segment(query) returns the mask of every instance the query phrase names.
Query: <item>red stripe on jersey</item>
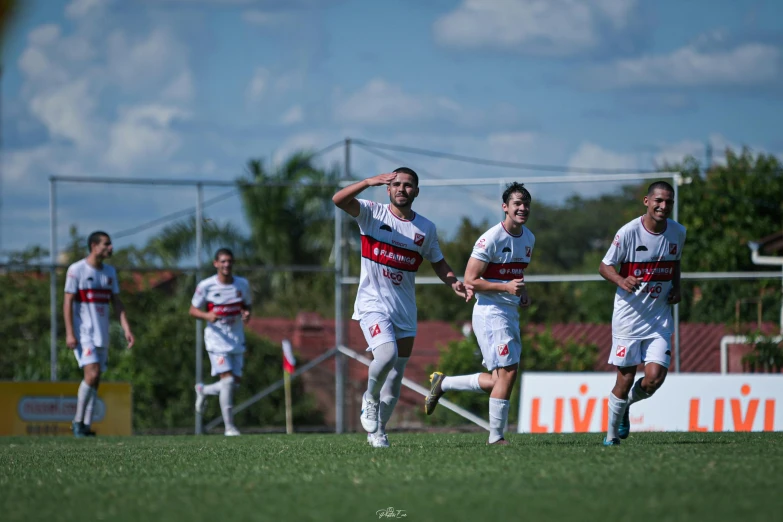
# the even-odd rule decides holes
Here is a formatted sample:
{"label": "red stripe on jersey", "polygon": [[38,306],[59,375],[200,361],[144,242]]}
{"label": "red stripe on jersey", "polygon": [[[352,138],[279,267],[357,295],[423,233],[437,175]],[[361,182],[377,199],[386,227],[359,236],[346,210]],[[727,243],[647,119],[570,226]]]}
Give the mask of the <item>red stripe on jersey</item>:
{"label": "red stripe on jersey", "polygon": [[91,303],[109,303],[111,298],[112,291],[107,289],[79,289],[77,296],[78,296],[77,301]]}
{"label": "red stripe on jersey", "polygon": [[416,272],[424,258],[417,252],[379,241],[369,236],[362,235],[362,257],[385,266],[405,271]]}
{"label": "red stripe on jersey", "polygon": [[524,279],[523,271],[528,265],[528,263],[520,262],[514,262],[510,263],[489,263],[481,277],[485,279],[494,279],[506,281],[517,279]]}
{"label": "red stripe on jersey", "polygon": [[671,281],[674,276],[674,271],[680,261],[659,261],[657,262],[633,262],[621,264],[620,275],[624,277],[633,276],[639,278],[644,282],[651,281]]}
{"label": "red stripe on jersey", "polygon": [[211,302],[207,302],[207,311],[214,311],[218,317],[223,317],[240,315],[243,309],[243,306],[242,302],[233,303],[227,304],[216,304]]}

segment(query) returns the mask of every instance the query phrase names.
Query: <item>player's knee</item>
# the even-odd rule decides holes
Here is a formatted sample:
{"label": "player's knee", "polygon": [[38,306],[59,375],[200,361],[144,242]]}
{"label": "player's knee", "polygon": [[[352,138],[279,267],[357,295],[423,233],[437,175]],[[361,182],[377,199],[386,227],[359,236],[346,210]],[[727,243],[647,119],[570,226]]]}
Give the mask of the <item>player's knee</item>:
{"label": "player's knee", "polygon": [[84,381],[91,387],[95,387],[98,385],[100,376],[100,370],[97,365],[91,365],[93,364],[85,366],[84,371]]}

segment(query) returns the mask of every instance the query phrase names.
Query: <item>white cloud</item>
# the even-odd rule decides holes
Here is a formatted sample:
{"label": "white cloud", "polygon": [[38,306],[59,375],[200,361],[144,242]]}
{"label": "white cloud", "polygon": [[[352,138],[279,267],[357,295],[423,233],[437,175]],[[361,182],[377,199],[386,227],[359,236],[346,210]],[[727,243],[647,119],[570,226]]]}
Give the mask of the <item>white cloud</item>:
{"label": "white cloud", "polygon": [[678,86],[688,86],[703,85],[742,86],[764,84],[779,78],[781,74],[781,54],[780,49],[766,44],[748,43],[730,50],[706,51],[695,45],[683,47],[669,54],[617,60],[612,64],[590,68],[586,72],[587,82],[601,87]]}
{"label": "white cloud", "polygon": [[129,37],[124,30],[115,30],[108,38],[107,63],[111,80],[126,89],[158,88],[170,81],[172,77],[177,78],[190,72],[187,62],[187,51],[182,43],[167,29],[158,28],[151,31],[146,37],[138,38]]}
{"label": "white cloud", "polygon": [[123,111],[118,122],[113,125],[110,131],[109,146],[104,159],[109,165],[124,171],[128,171],[142,164],[170,158],[181,145],[181,139],[177,133],[170,128],[175,120],[187,118],[188,114],[177,107],[161,105],[143,105],[129,108]]}
{"label": "white cloud", "polygon": [[638,159],[633,155],[614,152],[603,148],[593,143],[585,142],[580,145],[576,151],[571,157],[567,165],[571,168],[589,168],[618,170],[622,169],[635,170],[639,168]]}
{"label": "white cloud", "polygon": [[194,96],[195,88],[193,81],[192,75],[189,69],[183,69],[179,75],[163,90],[162,95],[165,100],[186,102],[191,100]]}
{"label": "white cloud", "polygon": [[74,81],[59,88],[37,94],[30,101],[30,111],[46,126],[51,136],[69,139],[80,148],[86,148],[92,145],[95,139],[95,126],[94,117],[95,101],[87,81],[83,79]]}
{"label": "white cloud", "polygon": [[337,104],[334,115],[335,119],[339,122],[347,123],[376,124],[430,120],[437,118],[455,119],[460,116],[461,108],[457,103],[445,97],[425,96],[415,96],[407,93],[398,85],[389,83],[382,79],[377,78],[370,81],[362,88]]}
{"label": "white cloud", "polygon": [[74,19],[82,18],[105,6],[109,0],[72,0],[66,7],[65,12],[68,17]]}
{"label": "white cloud", "polygon": [[563,56],[588,52],[600,46],[607,36],[627,30],[637,0],[464,0],[459,7],[436,21],[433,28],[436,41],[444,46],[466,49],[501,49],[536,55]]}
{"label": "white cloud", "polygon": [[247,103],[252,104],[260,100],[267,88],[269,80],[269,71],[262,67],[257,67],[255,70],[251,79],[247,86],[245,93],[245,98]]}
{"label": "white cloud", "polygon": [[288,111],[281,116],[280,122],[285,125],[291,125],[303,122],[304,120],[304,111],[301,105],[296,105],[291,107]]}

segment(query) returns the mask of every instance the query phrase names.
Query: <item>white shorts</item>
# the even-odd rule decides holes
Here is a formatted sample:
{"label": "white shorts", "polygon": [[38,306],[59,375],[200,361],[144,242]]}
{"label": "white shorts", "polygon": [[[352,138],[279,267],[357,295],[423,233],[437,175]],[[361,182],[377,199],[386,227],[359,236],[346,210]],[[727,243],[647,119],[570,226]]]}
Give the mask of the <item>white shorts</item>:
{"label": "white shorts", "polygon": [[508,308],[503,308],[493,305],[480,305],[476,304],[473,310],[472,323],[474,332],[477,338],[483,357],[482,363],[490,372],[497,368],[511,366],[520,362],[522,346],[518,312],[514,309]]}
{"label": "white shorts", "polygon": [[382,344],[394,342],[398,339],[416,336],[416,330],[404,330],[393,325],[390,319],[387,315],[377,312],[369,312],[362,315],[359,321],[360,325],[368,346],[367,351],[371,351]]}
{"label": "white shorts", "polygon": [[85,346],[77,345],[73,352],[80,369],[89,364],[98,363],[100,364],[100,371],[104,373],[107,369],[108,355],[108,348]]}
{"label": "white shorts", "polygon": [[620,367],[629,367],[636,366],[642,362],[647,363],[654,362],[668,369],[671,361],[671,349],[669,340],[662,337],[656,337],[645,339],[622,339],[613,337],[612,348],[608,362],[613,365]]}
{"label": "white shorts", "polygon": [[214,376],[227,372],[231,372],[235,377],[241,377],[244,364],[244,353],[221,353],[207,351],[211,365],[211,375]]}

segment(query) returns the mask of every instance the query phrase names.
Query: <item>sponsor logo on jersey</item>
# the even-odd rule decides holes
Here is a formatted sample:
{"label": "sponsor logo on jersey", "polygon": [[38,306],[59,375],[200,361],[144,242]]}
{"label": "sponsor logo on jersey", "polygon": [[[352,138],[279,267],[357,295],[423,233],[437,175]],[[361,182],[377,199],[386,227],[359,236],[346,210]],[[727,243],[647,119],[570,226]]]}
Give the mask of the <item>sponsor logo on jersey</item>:
{"label": "sponsor logo on jersey", "polygon": [[418,252],[379,241],[369,236],[364,235],[362,238],[362,257],[379,264],[398,270],[409,271],[413,272],[417,271],[423,259]]}
{"label": "sponsor logo on jersey", "polygon": [[425,238],[425,235],[419,234],[420,233],[415,233],[414,239],[413,243],[419,246],[422,246]]}
{"label": "sponsor logo on jersey", "polygon": [[641,245],[636,248],[637,253],[638,252],[643,251],[648,251],[647,247],[643,245]]}
{"label": "sponsor logo on jersey", "polygon": [[373,338],[381,333],[381,329],[379,325],[380,324],[376,324],[369,327],[369,332],[372,338]]}
{"label": "sponsor logo on jersey", "polygon": [[399,272],[392,271],[391,269],[383,268],[382,272],[384,277],[390,280],[395,286],[399,286],[403,279],[403,274]]}
{"label": "sponsor logo on jersey", "polygon": [[677,255],[677,244],[670,244],[669,247],[669,254],[672,255]]}
{"label": "sponsor logo on jersey", "polygon": [[530,246],[527,246],[525,247],[526,251],[526,257],[530,257],[531,256],[532,250]]}
{"label": "sponsor logo on jersey", "polygon": [[502,344],[497,346],[498,355],[501,356],[505,356],[509,354],[508,344]]}
{"label": "sponsor logo on jersey", "polygon": [[523,262],[513,262],[511,263],[489,263],[482,276],[485,279],[494,279],[506,281],[518,278],[523,278],[524,269],[529,265]]}
{"label": "sponsor logo on jersey", "polygon": [[380,226],[380,230],[391,232],[392,232],[392,228],[389,225],[383,224]]}
{"label": "sponsor logo on jersey", "polygon": [[620,245],[620,236],[618,235],[616,235],[613,241],[613,245],[619,247]]}
{"label": "sponsor logo on jersey", "polygon": [[401,247],[406,248],[408,245],[405,243],[398,242],[394,240],[393,240],[390,242],[394,245]]}
{"label": "sponsor logo on jersey", "polygon": [[225,360],[224,356],[219,356],[217,360],[217,364],[218,366],[222,366],[225,364]]}
{"label": "sponsor logo on jersey", "polygon": [[640,278],[645,282],[654,281],[671,281],[673,278],[674,270],[678,263],[677,261],[655,261],[651,262],[633,262],[621,264],[620,273],[623,277],[627,277],[631,275],[635,277]]}
{"label": "sponsor logo on jersey", "polygon": [[486,244],[486,242],[485,238],[481,238],[476,244],[475,247],[481,249],[485,249],[486,247],[485,242]]}
{"label": "sponsor logo on jersey", "polygon": [[624,346],[618,345],[616,349],[616,356],[619,357],[625,357],[627,348]]}
{"label": "sponsor logo on jersey", "polygon": [[504,247],[502,250],[503,253],[507,253],[506,252],[510,253],[512,251],[511,248],[507,247]]}

